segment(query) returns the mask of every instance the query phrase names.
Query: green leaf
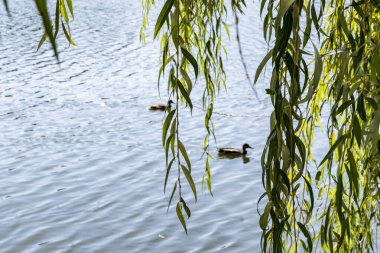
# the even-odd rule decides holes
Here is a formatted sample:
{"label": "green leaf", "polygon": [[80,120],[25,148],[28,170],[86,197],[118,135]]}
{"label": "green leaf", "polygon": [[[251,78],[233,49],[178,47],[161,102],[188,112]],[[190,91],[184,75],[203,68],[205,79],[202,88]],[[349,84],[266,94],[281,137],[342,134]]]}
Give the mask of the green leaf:
{"label": "green leaf", "polygon": [[348,157],[350,166],[350,170],[353,184],[355,191],[354,193],[357,197],[359,194],[359,174],[357,169],[356,162],[352,153],[349,149],[348,151]]}
{"label": "green leaf", "polygon": [[50,19],[49,12],[48,12],[46,0],[35,0],[35,3],[37,7],[38,11],[41,16],[45,30],[51,43],[53,48],[54,54],[58,62],[59,62],[59,59],[57,47],[54,36]]}
{"label": "green leaf", "polygon": [[173,158],[168,165],[166,169],[166,173],[164,187],[164,193],[166,192],[166,188],[168,177],[169,176],[172,165],[175,160],[175,158]]}
{"label": "green leaf", "polygon": [[362,132],[360,131],[362,131],[358,117],[355,115],[353,118],[353,132],[356,140],[359,147],[361,147]]}
{"label": "green leaf", "polygon": [[179,139],[178,144],[179,148],[182,154],[182,155],[186,162],[190,172],[191,172],[191,165],[188,155],[187,151],[185,147],[181,141]]}
{"label": "green leaf", "polygon": [[62,21],[62,27],[66,38],[69,42],[71,45],[76,46],[77,46],[74,42],[73,40],[72,42],[71,36],[66,29],[64,24],[63,23]]}
{"label": "green leaf", "polygon": [[175,135],[173,134],[172,134],[167,138],[165,146],[166,166],[168,163],[168,156],[169,148],[172,143],[174,143],[175,137],[174,139]]}
{"label": "green leaf", "polygon": [[351,100],[348,101],[345,101],[338,109],[336,112],[336,115],[339,115],[341,113],[351,105],[355,102]]}
{"label": "green leaf", "polygon": [[196,60],[191,54],[191,53],[186,50],[185,48],[181,47],[181,51],[186,59],[190,62],[194,69],[196,78],[198,77],[198,64]]}
{"label": "green leaf", "polygon": [[313,44],[315,56],[314,76],[313,81],[313,87],[317,87],[319,83],[321,76],[323,68],[323,63],[320,55],[318,50],[314,44],[313,42]]}
{"label": "green leaf", "polygon": [[355,40],[350,32],[348,28],[344,14],[344,13],[342,10],[339,15],[339,22],[340,26],[346,35],[351,45],[351,49],[354,50],[355,50],[356,46]]}
{"label": "green leaf", "polygon": [[373,99],[369,97],[365,97],[365,101],[366,99],[367,101],[372,108],[376,111],[378,110],[378,106],[377,102]]}
{"label": "green leaf", "polygon": [[224,28],[227,34],[228,38],[229,40],[230,38],[230,31],[227,24],[224,22],[222,22]]}
{"label": "green leaf", "polygon": [[314,205],[314,196],[312,187],[309,181],[306,177],[302,176],[304,179],[306,183],[310,198],[310,206],[309,211],[310,209],[310,213],[311,215]]}
{"label": "green leaf", "polygon": [[48,37],[47,33],[45,32],[40,41],[38,45],[37,50],[37,52],[46,40]]}
{"label": "green leaf", "polygon": [[187,85],[187,88],[189,92],[190,94],[192,90],[192,82],[189,76],[186,71],[181,68],[180,71],[182,75],[182,76],[185,81]]}
{"label": "green leaf", "polygon": [[211,171],[209,163],[209,159],[207,157],[206,162],[206,171],[207,177],[206,182],[208,189],[209,193],[213,196],[212,190],[211,179]]}
{"label": "green leaf", "polygon": [[72,0],[66,0],[66,2],[72,17],[74,17],[73,7],[72,2]]}
{"label": "green leaf", "polygon": [[60,17],[61,16],[60,13],[60,1],[58,0],[56,2],[55,20],[55,26],[54,39],[56,39],[59,31]]}
{"label": "green leaf", "polygon": [[171,9],[174,3],[174,0],[167,0],[162,9],[156,22],[154,34],[154,38],[156,38],[163,25],[167,19]]}
{"label": "green leaf", "polygon": [[255,76],[254,83],[256,83],[264,67],[268,61],[270,59],[271,59],[273,53],[273,49],[271,50],[270,50],[259,65],[256,72]]}
{"label": "green leaf", "polygon": [[171,202],[176,191],[177,186],[177,182],[176,182],[173,188],[171,196],[168,203],[167,209],[169,209]]}
{"label": "green leaf", "polygon": [[279,11],[278,12],[275,23],[275,29],[278,29],[280,27],[281,21],[283,17],[290,7],[294,2],[296,0],[281,0],[280,3]]}
{"label": "green leaf", "polygon": [[[61,5],[60,3],[60,11],[62,16],[66,23],[70,22],[69,21],[69,19],[66,9],[66,7],[63,1],[60,1]],[[56,14],[57,16],[57,13]]]}
{"label": "green leaf", "polygon": [[195,185],[192,177],[188,169],[183,165],[181,165],[182,170],[185,175],[186,178],[190,186],[190,188],[191,188],[195,198],[195,201],[197,201],[197,194]]}
{"label": "green leaf", "polygon": [[181,81],[174,77],[174,81],[176,81],[176,83],[178,86],[182,96],[184,97],[191,110],[193,109],[193,106],[190,98],[188,93],[184,87]]}
{"label": "green leaf", "polygon": [[165,120],[163,127],[162,138],[162,143],[164,147],[164,145],[166,140],[167,132],[173,117],[176,111],[175,109],[171,111],[170,111],[168,115]]}
{"label": "green leaf", "polygon": [[178,218],[180,221],[187,235],[186,221],[185,223],[185,221],[182,213],[180,202],[178,202],[176,207],[176,211]]}
{"label": "green leaf", "polygon": [[367,121],[365,108],[364,101],[364,95],[362,94],[360,94],[357,101],[357,109],[360,117],[363,121]]}
{"label": "green leaf", "polygon": [[180,201],[182,204],[183,208],[184,208],[186,213],[188,217],[188,220],[191,216],[191,212],[186,203],[184,199],[183,199],[181,196]]}
{"label": "green leaf", "polygon": [[262,230],[266,230],[266,229],[268,222],[269,215],[271,210],[273,206],[272,202],[270,200],[266,205],[266,206],[263,213],[261,214],[259,222],[260,226]]}
{"label": "green leaf", "polygon": [[312,250],[313,246],[311,237],[309,232],[305,226],[305,225],[299,222],[297,222],[298,225],[304,235],[307,239],[308,247],[308,252],[312,252]]}
{"label": "green leaf", "polygon": [[326,155],[323,159],[321,163],[320,163],[318,167],[320,167],[325,161],[331,157],[334,151],[339,145],[342,142],[347,138],[347,135],[345,134],[341,136],[340,136],[332,146]]}

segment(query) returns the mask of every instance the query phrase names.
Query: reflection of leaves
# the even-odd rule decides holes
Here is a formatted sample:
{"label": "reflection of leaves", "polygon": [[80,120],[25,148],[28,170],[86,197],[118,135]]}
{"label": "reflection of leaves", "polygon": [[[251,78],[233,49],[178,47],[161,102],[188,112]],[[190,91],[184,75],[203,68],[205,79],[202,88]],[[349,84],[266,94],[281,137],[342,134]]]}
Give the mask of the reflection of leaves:
{"label": "reflection of leaves", "polygon": [[10,15],[10,9],[9,11],[8,1],[7,0],[3,0],[3,3],[5,7],[7,14]]}

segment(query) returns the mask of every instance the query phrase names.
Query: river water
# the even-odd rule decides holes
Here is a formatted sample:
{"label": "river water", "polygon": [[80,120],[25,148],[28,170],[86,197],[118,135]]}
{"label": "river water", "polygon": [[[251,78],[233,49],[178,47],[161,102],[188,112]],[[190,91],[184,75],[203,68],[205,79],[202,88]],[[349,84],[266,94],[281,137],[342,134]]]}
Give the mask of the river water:
{"label": "river water", "polygon": [[[161,143],[162,112],[147,111],[148,104],[167,100],[165,89],[161,90],[161,101],[156,87],[160,56],[159,43],[152,40],[154,21],[158,13],[158,9],[152,10],[152,20],[147,32],[147,42],[144,46],[139,40],[139,31],[142,20],[140,1],[130,0],[91,1],[75,0],[75,20],[72,24],[73,38],[78,47],[68,47],[64,38],[60,39],[61,64],[57,65],[48,43],[36,52],[39,39],[42,34],[40,19],[31,0],[14,0],[9,2],[13,18],[8,18],[2,8],[0,12],[0,140],[0,252],[79,252],[259,252],[261,231],[257,211],[257,200],[262,193],[260,157],[268,133],[271,104],[264,91],[267,85],[262,77],[257,85],[257,98],[246,79],[235,38],[235,27],[231,26],[232,41],[225,40],[229,54],[226,64],[228,90],[220,93],[215,110],[214,119],[218,146],[240,146],[246,142],[255,148],[249,155],[250,163],[245,163],[240,159],[219,159],[211,163],[214,197],[201,190],[201,178],[205,162],[201,159],[204,131],[203,124],[203,112],[195,107],[193,115],[184,107],[181,117],[181,137],[189,151],[199,195],[195,205],[187,185],[186,197],[193,214],[188,221],[189,236],[185,235],[173,208],[166,212],[168,196],[164,194],[165,158]],[[239,22],[244,55],[251,77],[268,48],[262,38],[262,26],[256,2]],[[195,105],[201,105],[202,84],[200,80],[192,96]]]}

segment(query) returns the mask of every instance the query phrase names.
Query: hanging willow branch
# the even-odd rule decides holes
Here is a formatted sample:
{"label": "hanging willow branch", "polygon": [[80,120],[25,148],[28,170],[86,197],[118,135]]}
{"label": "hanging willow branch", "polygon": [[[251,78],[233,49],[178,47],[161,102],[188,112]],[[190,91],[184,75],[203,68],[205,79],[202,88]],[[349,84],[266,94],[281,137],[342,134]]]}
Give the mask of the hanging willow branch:
{"label": "hanging willow branch", "polygon": [[[267,201],[260,217],[260,226],[263,230],[261,242],[263,252],[310,252],[314,250],[328,252],[368,252],[377,250],[375,231],[380,219],[380,189],[379,185],[380,169],[380,0],[343,1],[261,0],[260,12],[263,18],[263,35],[271,49],[264,58],[256,71],[255,83],[267,63],[272,66],[271,79],[266,91],[270,97],[273,107],[270,122],[270,132],[261,159],[264,192],[258,202]],[[196,187],[191,172],[191,163],[186,149],[180,138],[180,102],[184,103],[192,111],[191,91],[196,80],[202,75],[204,79],[203,108],[205,115],[204,121],[206,133],[204,140],[205,168],[202,182],[212,194],[210,160],[210,138],[215,138],[212,117],[216,95],[225,84],[226,74],[223,67],[223,28],[229,37],[229,31],[225,22],[228,9],[242,13],[246,6],[244,0],[218,1],[190,0],[165,0],[155,26],[154,37],[161,37],[162,60],[158,78],[168,80],[168,94],[176,100],[176,108],[167,113],[163,126],[162,140],[166,156],[166,173],[164,190],[172,175],[174,183],[168,206],[176,199],[176,213],[187,234],[185,214],[190,218],[191,212],[181,192],[188,189],[193,192],[195,201],[197,197]],[[72,0],[57,0],[55,22],[50,21],[46,0],[35,0],[37,10],[41,14],[45,33],[38,47],[48,38],[58,60],[58,50],[55,42],[60,26],[70,44],[75,45],[70,36],[68,9],[73,18]],[[313,156],[314,126],[320,126],[327,133],[329,148],[319,161]],[[155,0],[142,0],[145,17],[140,35],[143,40],[149,11]],[[326,129],[320,123],[327,119]],[[176,175],[170,170],[177,165]],[[7,1],[3,0],[4,5],[9,13]],[[183,182],[187,182],[189,187],[183,188]]]}
{"label": "hanging willow branch", "polygon": [[[312,252],[313,248],[319,247],[325,251],[364,251],[373,249],[373,232],[379,219],[378,201],[379,193],[378,181],[379,173],[379,93],[380,69],[379,18],[377,1],[352,2],[348,6],[346,1],[321,2],[296,0],[262,0],[260,10],[264,20],[263,33],[271,49],[258,67],[255,78],[256,83],[265,65],[271,63],[273,70],[267,92],[271,99],[274,108],[270,122],[270,132],[262,157],[264,195],[260,196],[260,201],[267,200],[260,219],[260,225],[263,230],[262,239],[262,250],[274,252]],[[169,1],[165,3],[181,4],[180,17],[192,17],[180,24],[178,33],[183,36],[188,52],[196,52],[197,57],[188,61],[200,66],[200,72],[205,78],[204,108],[207,113],[205,123],[207,134],[205,142],[207,184],[211,193],[211,176],[209,162],[209,136],[214,134],[211,118],[216,91],[225,77],[220,49],[222,44],[220,28],[222,23],[228,32],[225,22],[227,8],[222,1]],[[330,148],[320,162],[315,160],[312,150],[314,126],[321,125],[323,106],[331,111],[327,126]],[[245,1],[231,1],[232,10],[241,12],[245,7]],[[174,24],[168,13],[166,18],[159,18],[157,24],[167,23],[169,29]],[[172,43],[175,48],[176,42],[165,41],[163,66],[167,65],[165,56]],[[189,104],[192,99],[185,97],[185,103]],[[154,2],[145,0],[146,6]],[[167,32],[162,38],[170,37]],[[310,63],[310,55],[315,56]],[[189,85],[188,77],[183,77]]]}
{"label": "hanging willow branch", "polygon": [[56,40],[61,27],[66,38],[70,45],[77,46],[74,42],[71,37],[70,27],[69,24],[70,20],[69,16],[70,14],[72,19],[74,16],[73,5],[72,0],[57,0],[56,3],[55,14],[55,18],[54,22],[51,22],[50,18],[47,4],[47,0],[34,0],[38,11],[41,16],[45,32],[40,41],[38,45],[37,50],[41,49],[40,48],[47,39],[50,41],[56,58],[59,63],[58,47],[57,47]]}

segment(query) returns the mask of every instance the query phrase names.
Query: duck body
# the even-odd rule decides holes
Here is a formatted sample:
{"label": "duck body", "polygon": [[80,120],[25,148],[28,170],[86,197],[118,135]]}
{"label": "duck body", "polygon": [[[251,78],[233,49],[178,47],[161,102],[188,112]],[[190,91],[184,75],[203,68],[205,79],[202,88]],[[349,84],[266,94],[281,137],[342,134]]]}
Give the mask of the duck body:
{"label": "duck body", "polygon": [[171,100],[169,100],[167,104],[160,103],[158,104],[154,104],[149,107],[149,110],[159,110],[163,111],[166,110],[170,110],[171,108],[171,104],[175,103]]}
{"label": "duck body", "polygon": [[242,148],[219,148],[218,151],[219,154],[238,155],[246,155],[247,153],[247,148],[253,148],[248,145],[249,144],[244,144]]}

